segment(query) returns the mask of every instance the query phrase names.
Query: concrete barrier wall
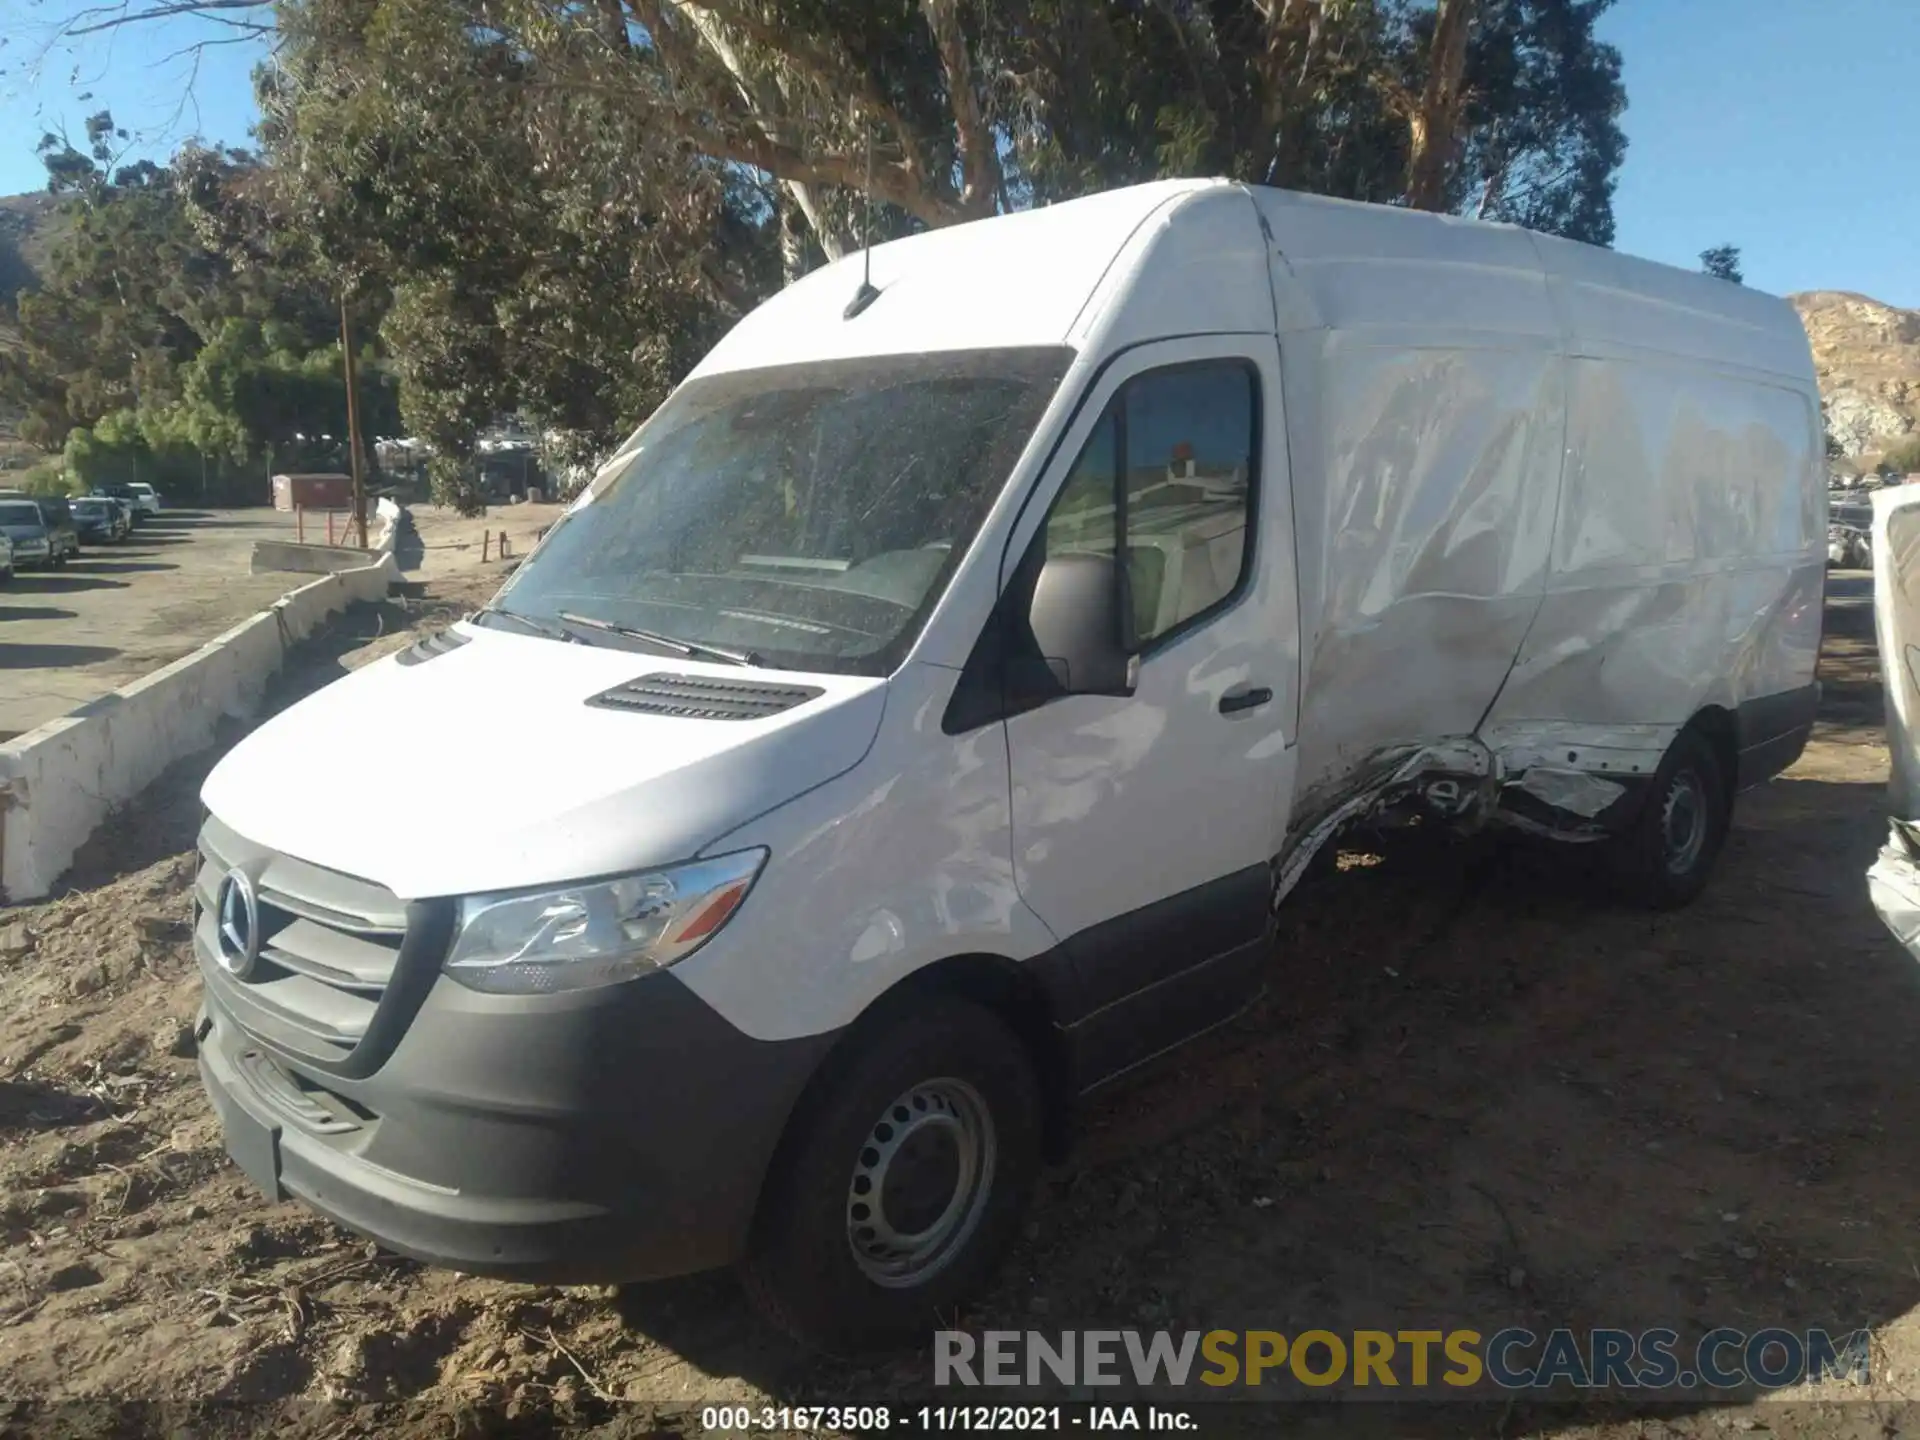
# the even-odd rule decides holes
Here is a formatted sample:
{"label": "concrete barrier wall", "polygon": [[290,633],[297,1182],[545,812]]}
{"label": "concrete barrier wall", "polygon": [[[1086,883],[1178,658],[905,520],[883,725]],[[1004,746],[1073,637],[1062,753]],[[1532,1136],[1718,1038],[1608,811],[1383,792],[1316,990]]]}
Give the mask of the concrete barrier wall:
{"label": "concrete barrier wall", "polygon": [[389,555],[376,564],[325,576],[297,589],[184,658],[0,746],[0,894],[9,904],[44,897],[112,808],[135,797],[175,761],[211,746],[221,717],[244,718],[254,713],[289,647],[313,633],[327,617],[353,603],[382,599],[399,575]]}
{"label": "concrete barrier wall", "polygon": [[403,510],[390,498],[380,497],[374,509],[368,551],[352,546],[272,540],[255,541],[249,571],[254,574],[284,572],[326,574],[358,568],[369,563],[369,555],[392,554]]}
{"label": "concrete barrier wall", "polygon": [[356,548],[277,541],[255,541],[251,557],[250,573],[290,572],[312,574],[336,573],[363,567],[369,563],[369,552]]}

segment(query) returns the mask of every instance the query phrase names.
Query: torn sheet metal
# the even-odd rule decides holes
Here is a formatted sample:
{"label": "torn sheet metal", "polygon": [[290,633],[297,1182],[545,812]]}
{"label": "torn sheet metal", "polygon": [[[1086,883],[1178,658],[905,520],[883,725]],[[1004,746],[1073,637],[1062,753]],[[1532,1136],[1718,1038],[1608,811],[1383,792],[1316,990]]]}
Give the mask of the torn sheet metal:
{"label": "torn sheet metal", "polygon": [[1892,824],[1888,840],[1867,873],[1869,893],[1873,906],[1888,929],[1910,952],[1920,956],[1920,860],[1908,825],[1896,819]]}
{"label": "torn sheet metal", "polygon": [[1576,769],[1535,766],[1509,785],[1555,810],[1586,819],[1595,818],[1626,794],[1626,785]]}

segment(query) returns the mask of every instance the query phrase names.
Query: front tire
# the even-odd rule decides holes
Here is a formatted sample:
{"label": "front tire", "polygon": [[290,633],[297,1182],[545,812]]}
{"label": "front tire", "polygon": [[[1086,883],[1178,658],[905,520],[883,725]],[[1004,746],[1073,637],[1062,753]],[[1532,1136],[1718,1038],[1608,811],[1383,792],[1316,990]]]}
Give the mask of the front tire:
{"label": "front tire", "polygon": [[1705,887],[1730,827],[1734,785],[1715,749],[1700,731],[1691,728],[1681,731],[1661,763],[1641,811],[1631,828],[1615,839],[1613,861],[1618,888],[1628,902],[1649,909],[1675,909],[1690,903]]}
{"label": "front tire", "polygon": [[990,1275],[1014,1237],[1042,1164],[1042,1093],[1026,1048],[996,1016],[969,1001],[941,997],[895,1015],[851,1046],[794,1118],[765,1190],[741,1278],[749,1297],[770,1321],[806,1346],[843,1354],[925,1337]]}

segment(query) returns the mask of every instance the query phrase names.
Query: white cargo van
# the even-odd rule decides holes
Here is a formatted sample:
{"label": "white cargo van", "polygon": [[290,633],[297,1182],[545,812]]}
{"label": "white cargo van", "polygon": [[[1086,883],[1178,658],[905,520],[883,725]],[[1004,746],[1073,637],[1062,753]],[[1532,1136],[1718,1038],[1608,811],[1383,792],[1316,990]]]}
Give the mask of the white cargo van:
{"label": "white cargo van", "polygon": [[[1734,794],[1796,758],[1813,715],[1826,519],[1820,418],[1807,340],[1786,304],[1736,286],[1514,229],[1204,181],[1156,184],[898,241],[855,260],[812,274],[743,320],[607,466],[485,610],[440,636],[341,680],[256,731],[209,777],[196,936],[206,991],[201,1065],[236,1160],[272,1195],[290,1195],[399,1251],[470,1272],[603,1283],[737,1263],[766,1309],[799,1336],[836,1346],[925,1330],[995,1263],[1076,1097],[1232,1015],[1288,957],[1271,952],[1273,910],[1318,846],[1354,818],[1406,806],[1468,825],[1496,819],[1604,852],[1641,899],[1677,904],[1699,890],[1724,836]],[[353,736],[413,737],[366,788],[311,760]]]}

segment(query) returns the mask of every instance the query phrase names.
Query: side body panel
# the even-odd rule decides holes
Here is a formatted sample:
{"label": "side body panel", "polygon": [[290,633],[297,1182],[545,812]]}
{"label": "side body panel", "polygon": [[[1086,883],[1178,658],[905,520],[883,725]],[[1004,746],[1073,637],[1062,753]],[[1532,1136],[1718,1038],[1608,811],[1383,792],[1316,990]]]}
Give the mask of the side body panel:
{"label": "side body panel", "polygon": [[1797,756],[1811,722],[1820,624],[1825,506],[1815,382],[1805,337],[1790,309],[1777,299],[1676,270],[1516,230],[1271,192],[1256,192],[1274,238],[1274,284],[1290,401],[1300,547],[1303,683],[1293,844],[1317,843],[1331,825],[1434,773],[1464,774],[1477,792],[1556,813],[1552,831],[1586,839],[1629,814],[1633,776],[1649,776],[1680,728],[1709,707],[1726,711],[1744,784],[1767,778]]}
{"label": "side body panel", "polygon": [[977,954],[1024,961],[1051,949],[1055,939],[1019,898],[1009,846],[1009,785],[1005,736],[997,724],[955,736],[943,733],[942,718],[960,672],[911,662],[888,682],[886,712],[873,748],[860,766],[711,843],[707,855],[765,845],[775,858],[721,938],[674,967],[672,974],[738,1028],[757,1040],[782,1040],[843,1028],[891,986],[925,966],[951,956]]}
{"label": "side body panel", "polygon": [[[1710,706],[1734,718],[1744,781],[1762,779],[1795,756],[1811,718],[1825,569],[1825,485],[1817,399],[1803,337],[1796,348],[1771,319],[1779,301],[1731,296],[1727,313],[1705,312],[1692,285],[1667,280],[1662,269],[1540,237],[1569,333],[1567,453],[1545,600],[1510,681],[1487,720],[1486,740],[1519,763],[1572,753],[1581,769],[1650,774],[1679,728]],[[1734,355],[1772,368],[1759,372],[1728,360]]]}
{"label": "side body panel", "polygon": [[1285,358],[1299,544],[1303,678],[1294,831],[1300,835],[1390,768],[1435,742],[1471,736],[1498,693],[1540,602],[1547,569],[1562,446],[1565,376],[1559,322],[1536,254],[1524,233],[1261,191],[1258,199],[1274,233],[1273,277]]}

